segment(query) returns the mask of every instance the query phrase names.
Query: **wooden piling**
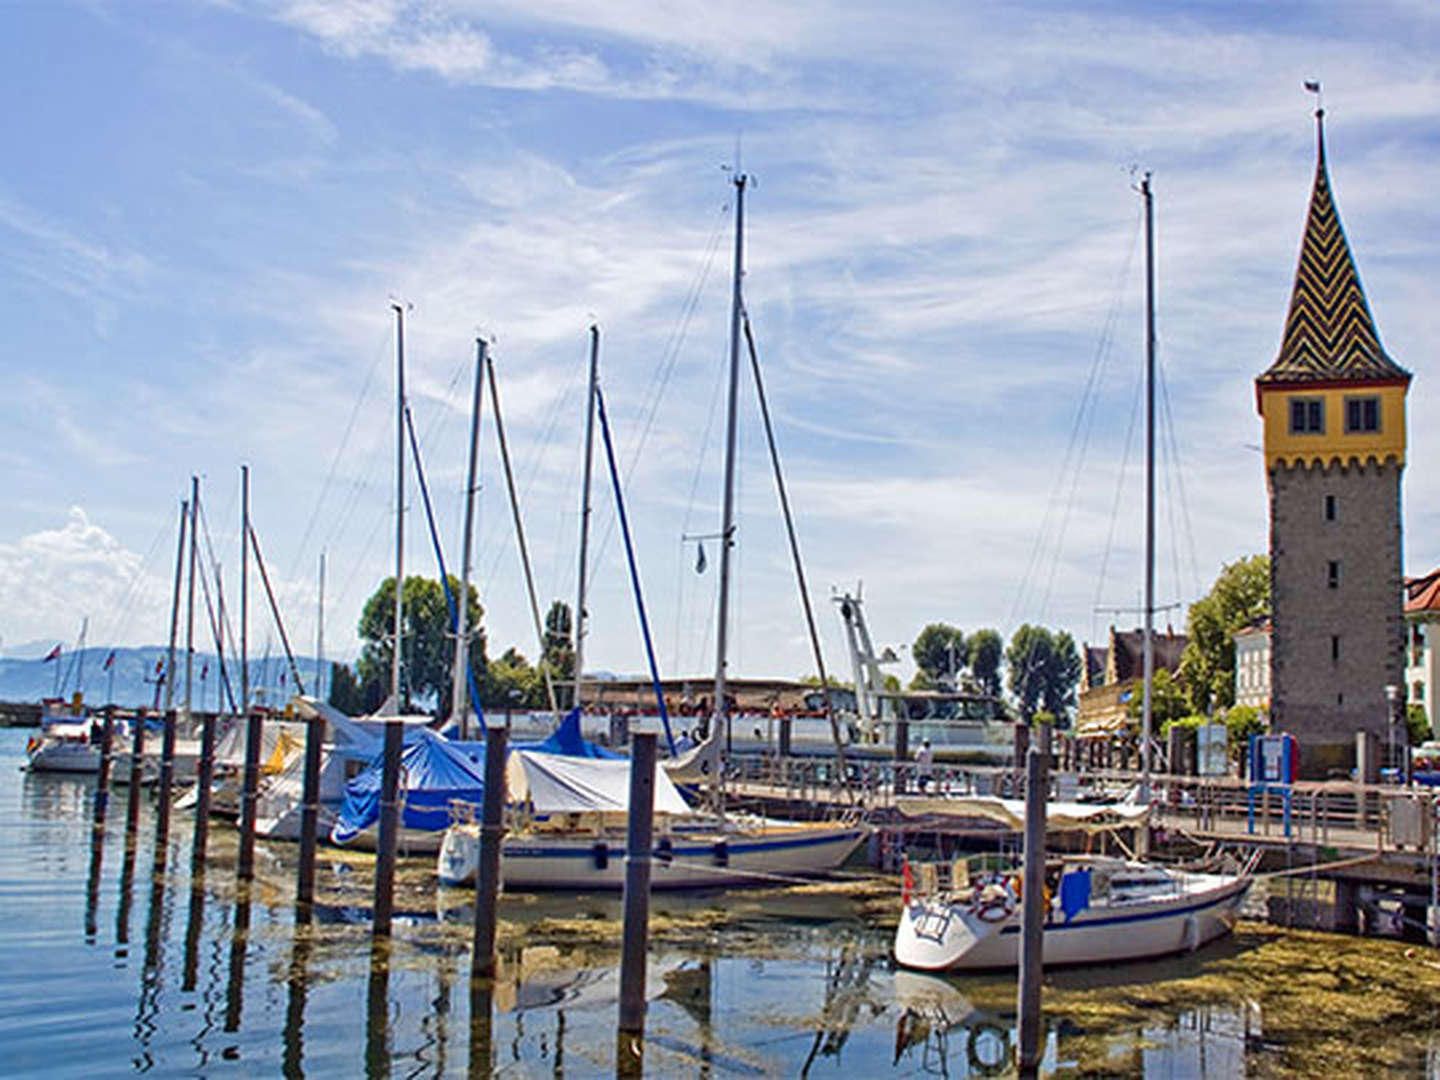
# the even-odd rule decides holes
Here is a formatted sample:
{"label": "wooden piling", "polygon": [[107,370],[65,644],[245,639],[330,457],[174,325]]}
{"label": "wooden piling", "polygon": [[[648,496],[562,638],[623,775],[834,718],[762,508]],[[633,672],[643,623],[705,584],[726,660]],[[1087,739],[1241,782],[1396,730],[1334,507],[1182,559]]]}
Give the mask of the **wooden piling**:
{"label": "wooden piling", "polygon": [[1043,958],[1044,888],[1048,755],[1041,747],[1033,746],[1026,753],[1026,800],[1023,879],[1021,901],[1022,928],[1019,952],[1019,985],[1017,995],[1018,1024],[1017,1066],[1022,1076],[1033,1076],[1038,1068],[1041,1054],[1041,995]]}
{"label": "wooden piling", "polygon": [[112,760],[113,718],[113,707],[105,709],[101,732],[101,754],[93,805],[93,830],[98,833],[103,833],[108,809],[109,786]]}
{"label": "wooden piling", "polygon": [[174,772],[174,762],[176,739],[176,715],[174,709],[167,709],[164,714],[164,725],[157,797],[156,830],[156,846],[162,853],[168,843]]}
{"label": "wooden piling", "polygon": [[208,714],[202,719],[202,734],[199,760],[197,764],[196,783],[197,797],[194,811],[195,815],[192,854],[192,875],[203,875],[208,841],[209,814],[211,809],[214,766],[214,746],[215,742],[214,717]]}
{"label": "wooden piling", "polygon": [[307,722],[302,794],[299,865],[297,885],[297,922],[308,923],[311,918],[313,904],[319,804],[320,772],[324,721],[318,716],[311,716]]}
{"label": "wooden piling", "polygon": [[504,831],[503,815],[505,802],[505,767],[508,748],[508,730],[488,726],[486,731],[485,786],[483,799],[481,833],[477,864],[473,946],[472,951],[472,980],[492,980],[496,972],[495,947],[502,847]]}
{"label": "wooden piling", "polygon": [[237,865],[237,882],[251,882],[254,877],[254,865],[256,806],[263,734],[263,717],[258,711],[248,708],[246,718],[246,737],[239,825],[240,829]]}
{"label": "wooden piling", "polygon": [[385,725],[382,783],[380,799],[379,830],[376,861],[373,931],[373,937],[388,937],[391,931],[395,869],[397,852],[399,819],[398,796],[400,765],[403,743],[403,726],[400,720],[390,720]]}
{"label": "wooden piling", "polygon": [[643,1049],[648,919],[653,841],[653,809],[655,780],[656,736],[654,732],[637,732],[633,737],[629,792],[626,871],[623,899],[623,926],[616,1061],[617,1076],[639,1076],[643,1074]]}
{"label": "wooden piling", "polygon": [[143,780],[144,757],[145,717],[143,710],[137,710],[132,722],[132,739],[130,757],[130,780],[127,795],[126,830],[126,851],[132,855],[135,849],[139,818],[140,798]]}

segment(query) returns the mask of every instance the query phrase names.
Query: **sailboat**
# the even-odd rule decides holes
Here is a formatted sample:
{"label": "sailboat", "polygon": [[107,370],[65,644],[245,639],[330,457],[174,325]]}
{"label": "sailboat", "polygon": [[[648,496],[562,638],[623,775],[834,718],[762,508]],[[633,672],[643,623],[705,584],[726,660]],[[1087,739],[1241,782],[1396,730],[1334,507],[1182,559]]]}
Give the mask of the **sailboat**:
{"label": "sailboat", "polygon": [[[1139,859],[1084,855],[1046,860],[1041,954],[1045,966],[1120,962],[1193,950],[1231,931],[1248,888],[1255,858],[1238,873],[1211,873],[1166,866]],[[1016,871],[991,869],[976,875],[963,858],[948,867],[922,866],[917,889],[908,862],[904,868],[905,889],[893,947],[896,961],[903,967],[934,971],[1015,969],[1019,962],[1022,921],[1021,878]],[[1146,365],[1147,411],[1144,670],[1142,779],[1137,806],[1048,803],[1046,827],[1093,832],[1128,827],[1147,831],[1150,806],[1151,698],[1153,675],[1154,554],[1154,420],[1155,330],[1153,196],[1148,172],[1139,186],[1144,201],[1146,257]],[[969,799],[953,803],[954,812],[990,818],[1013,831],[1024,831],[1024,805],[1017,800]]]}
{"label": "sailboat", "polygon": [[[851,857],[870,832],[856,817],[838,821],[804,822],[724,813],[721,785],[722,747],[729,720],[726,689],[730,567],[733,543],[737,396],[742,308],[740,288],[743,263],[743,199],[747,178],[739,173],[733,179],[737,190],[724,500],[721,551],[719,629],[713,712],[705,738],[695,748],[665,763],[656,773],[657,842],[651,882],[654,888],[678,889],[761,884],[834,871]],[[502,873],[509,888],[621,888],[628,799],[623,763],[583,760],[559,761],[552,755],[518,752],[507,762],[513,827],[502,848]],[[464,815],[447,831],[436,868],[442,885],[473,882],[482,831],[473,814]],[[648,639],[606,415],[595,374],[593,337],[589,397],[599,418],[627,551],[662,722],[666,721],[665,704]],[[680,798],[675,782],[708,781],[711,807],[698,812]],[[583,639],[584,567],[575,626],[577,645]],[[582,553],[589,509],[587,436],[587,487],[582,499]],[[580,683],[577,646],[577,696]]]}

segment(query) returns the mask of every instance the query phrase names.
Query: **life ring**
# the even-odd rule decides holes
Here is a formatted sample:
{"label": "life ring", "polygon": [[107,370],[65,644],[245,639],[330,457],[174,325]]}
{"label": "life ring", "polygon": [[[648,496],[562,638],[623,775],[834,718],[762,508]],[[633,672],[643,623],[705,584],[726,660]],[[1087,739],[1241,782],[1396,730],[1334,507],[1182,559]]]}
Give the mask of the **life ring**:
{"label": "life ring", "polygon": [[[1010,1035],[1006,1029],[998,1024],[986,1022],[978,1024],[970,1030],[966,1048],[968,1064],[975,1073],[981,1076],[994,1076],[1003,1074],[1009,1066],[1012,1058]],[[999,1053],[989,1056],[982,1055],[982,1049],[987,1043],[998,1048]]]}
{"label": "life ring", "polygon": [[980,902],[976,907],[975,911],[976,917],[986,922],[998,922],[1007,919],[1014,912],[1014,907],[1007,896],[1001,896]]}

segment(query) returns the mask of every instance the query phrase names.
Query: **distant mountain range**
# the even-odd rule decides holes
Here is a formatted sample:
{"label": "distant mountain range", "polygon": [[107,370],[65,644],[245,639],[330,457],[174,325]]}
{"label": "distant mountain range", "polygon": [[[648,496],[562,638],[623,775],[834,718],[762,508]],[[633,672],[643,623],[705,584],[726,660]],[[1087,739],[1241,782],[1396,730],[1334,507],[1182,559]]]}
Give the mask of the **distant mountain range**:
{"label": "distant mountain range", "polygon": [[[157,679],[163,671],[167,650],[163,645],[115,649],[111,666],[105,667],[112,650],[96,646],[79,651],[63,651],[56,660],[44,660],[46,652],[22,646],[0,661],[0,701],[32,703],[51,696],[69,697],[79,689],[91,705],[113,704],[124,707],[152,706],[156,700]],[[258,700],[283,703],[295,690],[284,656],[250,660],[250,681]],[[215,709],[222,693],[219,663],[213,653],[195,653],[191,667],[192,698],[195,709]],[[295,658],[307,692],[315,693],[316,661],[312,656]],[[176,702],[183,696],[185,685],[184,648],[176,653]],[[227,656],[225,666],[235,697],[239,695],[240,670],[235,659]],[[160,704],[164,703],[164,683],[159,684]],[[15,651],[38,655],[16,657]],[[325,673],[328,688],[328,664]]]}

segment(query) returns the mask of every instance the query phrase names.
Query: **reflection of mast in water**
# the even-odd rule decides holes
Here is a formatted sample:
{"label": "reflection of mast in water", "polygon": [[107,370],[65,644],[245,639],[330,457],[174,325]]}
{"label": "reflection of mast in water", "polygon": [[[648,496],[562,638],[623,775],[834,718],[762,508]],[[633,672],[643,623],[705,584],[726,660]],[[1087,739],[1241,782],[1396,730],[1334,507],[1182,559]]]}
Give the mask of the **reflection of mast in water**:
{"label": "reflection of mast in water", "polygon": [[116,915],[116,958],[120,959],[128,955],[128,949],[130,914],[133,900],[134,873],[136,853],[133,837],[127,832],[127,841],[125,846],[119,883],[119,896]]}
{"label": "reflection of mast in water", "polygon": [[140,1043],[144,1061],[153,1065],[148,1050],[149,1043],[158,1027],[155,1020],[159,1010],[159,996],[163,983],[164,950],[163,945],[169,921],[168,899],[165,870],[165,844],[157,844],[152,865],[149,905],[146,922],[144,959],[135,1025],[135,1039]]}
{"label": "reflection of mast in water", "polygon": [[198,876],[192,877],[183,952],[182,975],[182,989],[186,992],[191,992],[195,989],[197,981],[198,947],[204,920],[205,898],[204,870],[202,866],[198,871]]}
{"label": "reflection of mast in water", "polygon": [[94,945],[98,934],[98,924],[97,917],[103,856],[104,840],[103,826],[98,825],[92,828],[91,844],[84,915],[84,935],[86,944]]}
{"label": "reflection of mast in water", "polygon": [[876,961],[874,956],[848,942],[842,948],[839,960],[832,966],[827,960],[827,985],[821,1025],[816,1031],[810,1052],[801,1071],[802,1077],[807,1075],[817,1056],[838,1056],[849,1037],[863,1004],[868,1000],[870,975]]}

